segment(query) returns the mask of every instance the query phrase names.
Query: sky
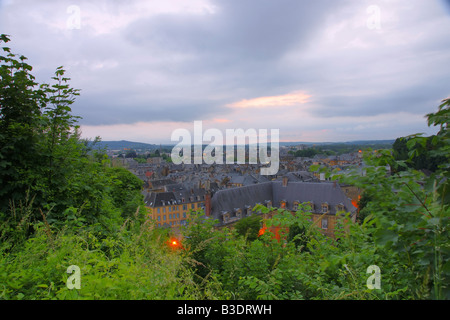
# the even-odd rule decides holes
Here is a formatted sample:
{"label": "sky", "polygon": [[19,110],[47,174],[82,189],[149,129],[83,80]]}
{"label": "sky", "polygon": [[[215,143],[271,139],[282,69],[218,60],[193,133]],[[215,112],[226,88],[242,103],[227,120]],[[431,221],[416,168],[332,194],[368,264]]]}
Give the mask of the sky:
{"label": "sky", "polygon": [[70,0],[0,0],[0,33],[10,35],[12,52],[26,56],[38,83],[49,83],[57,67],[63,66],[71,80],[71,86],[82,91],[72,107],[73,114],[82,117],[79,122],[84,139],[99,136],[104,140],[127,140],[151,143],[178,143],[170,139],[175,129],[183,128],[193,132],[194,121],[202,121],[203,129],[279,129],[280,141],[325,142],[392,139],[416,133],[435,134],[438,128],[427,126],[425,114],[437,111],[440,101],[450,96],[450,0],[321,0],[311,1],[289,0]]}

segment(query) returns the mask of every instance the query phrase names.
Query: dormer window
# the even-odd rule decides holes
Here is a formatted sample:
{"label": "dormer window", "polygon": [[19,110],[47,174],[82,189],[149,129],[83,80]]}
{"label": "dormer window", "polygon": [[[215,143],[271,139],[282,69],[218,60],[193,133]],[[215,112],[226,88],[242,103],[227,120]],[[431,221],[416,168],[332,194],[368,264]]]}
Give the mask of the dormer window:
{"label": "dormer window", "polygon": [[297,199],[295,202],[294,200],[293,207],[293,211],[297,211],[298,210],[299,202]]}
{"label": "dormer window", "polygon": [[286,204],[287,204],[286,200],[281,200],[280,203],[280,208],[284,208],[282,209],[286,208]]}
{"label": "dormer window", "polygon": [[336,206],[336,210],[337,212],[344,211],[345,209],[344,205],[341,203],[340,203]]}
{"label": "dormer window", "polygon": [[235,208],[235,214],[238,219],[240,219],[242,216],[242,210],[238,208]]}
{"label": "dormer window", "polygon": [[266,203],[266,207],[268,208],[272,207],[272,201],[270,200],[266,200],[265,203]]}
{"label": "dormer window", "polygon": [[329,207],[327,203],[323,203],[322,206],[322,213],[328,213],[329,209]]}

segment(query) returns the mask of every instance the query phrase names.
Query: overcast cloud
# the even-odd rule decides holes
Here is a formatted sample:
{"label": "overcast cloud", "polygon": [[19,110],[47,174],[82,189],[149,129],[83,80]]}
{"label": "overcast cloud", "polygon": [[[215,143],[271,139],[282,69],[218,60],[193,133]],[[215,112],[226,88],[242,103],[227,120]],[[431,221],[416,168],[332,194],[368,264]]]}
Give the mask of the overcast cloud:
{"label": "overcast cloud", "polygon": [[27,56],[38,82],[49,82],[54,70],[61,65],[67,70],[73,87],[81,89],[81,95],[73,106],[73,112],[83,118],[80,122],[84,136],[92,138],[99,135],[105,140],[131,140],[154,143],[169,143],[172,130],[178,128],[192,129],[194,120],[202,120],[205,128],[275,128],[280,129],[280,139],[286,141],[343,141],[371,139],[390,139],[419,132],[431,134],[437,130],[426,126],[425,114],[436,111],[441,100],[450,96],[450,0],[301,1],[297,0],[123,0],[69,1],[43,0],[0,0],[0,32],[11,35],[10,46],[14,52]]}

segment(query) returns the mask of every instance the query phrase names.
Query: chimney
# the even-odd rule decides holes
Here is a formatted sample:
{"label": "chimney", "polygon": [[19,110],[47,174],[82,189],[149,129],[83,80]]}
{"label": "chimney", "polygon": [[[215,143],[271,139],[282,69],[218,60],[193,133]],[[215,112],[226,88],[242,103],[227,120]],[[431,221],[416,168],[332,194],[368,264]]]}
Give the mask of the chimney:
{"label": "chimney", "polygon": [[205,214],[208,218],[211,214],[211,195],[208,191],[205,195]]}
{"label": "chimney", "polygon": [[288,183],[288,178],[287,176],[283,176],[282,181],[282,185],[283,187],[287,187]]}

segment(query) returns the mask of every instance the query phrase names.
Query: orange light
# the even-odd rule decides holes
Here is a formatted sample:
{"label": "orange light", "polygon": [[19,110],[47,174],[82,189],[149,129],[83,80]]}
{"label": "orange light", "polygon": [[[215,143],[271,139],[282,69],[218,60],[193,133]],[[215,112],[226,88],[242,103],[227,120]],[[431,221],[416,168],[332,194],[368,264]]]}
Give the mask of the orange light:
{"label": "orange light", "polygon": [[266,227],[264,227],[260,229],[258,235],[258,236],[262,236],[265,232],[266,231]]}
{"label": "orange light", "polygon": [[172,238],[167,242],[168,246],[169,246],[173,249],[175,249],[182,248],[181,244],[177,239],[173,238]]}

